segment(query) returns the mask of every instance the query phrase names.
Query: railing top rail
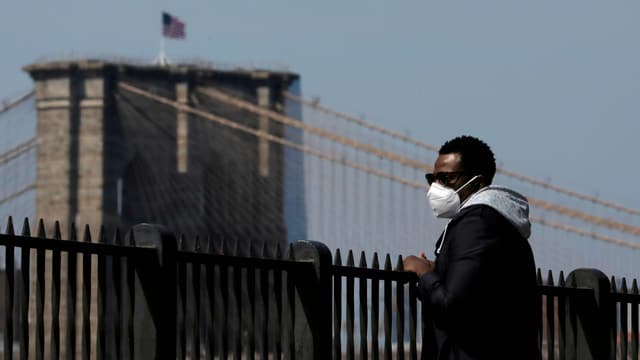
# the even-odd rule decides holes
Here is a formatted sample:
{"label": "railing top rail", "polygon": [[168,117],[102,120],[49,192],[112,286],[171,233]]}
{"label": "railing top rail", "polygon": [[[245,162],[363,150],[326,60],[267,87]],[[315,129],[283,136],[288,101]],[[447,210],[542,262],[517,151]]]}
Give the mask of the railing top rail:
{"label": "railing top rail", "polygon": [[0,234],[0,246],[10,246],[26,248],[50,250],[57,250],[65,252],[84,253],[89,254],[113,256],[146,256],[156,254],[156,249],[135,246],[119,245],[78,241],[62,240],[46,238],[30,237],[15,235]]}
{"label": "railing top rail", "polygon": [[640,294],[614,292],[614,293],[611,294],[613,301],[617,302],[621,302],[633,304],[640,304]]}
{"label": "railing top rail", "polygon": [[539,292],[541,295],[564,296],[594,296],[594,290],[590,288],[576,287],[557,286],[549,285],[538,285],[537,287]]}
{"label": "railing top rail", "polygon": [[397,281],[403,283],[414,281],[418,281],[417,277],[414,273],[398,271],[393,271],[381,269],[362,268],[360,267],[348,266],[332,265],[330,271],[332,275],[360,278],[379,280],[386,280]]}
{"label": "railing top rail", "polygon": [[247,268],[290,271],[299,270],[313,267],[313,263],[309,261],[296,261],[284,259],[275,259],[251,257],[245,257],[219,254],[203,253],[199,253],[187,251],[178,251],[176,256],[177,262],[198,263],[203,264],[212,263],[219,265],[224,265]]}

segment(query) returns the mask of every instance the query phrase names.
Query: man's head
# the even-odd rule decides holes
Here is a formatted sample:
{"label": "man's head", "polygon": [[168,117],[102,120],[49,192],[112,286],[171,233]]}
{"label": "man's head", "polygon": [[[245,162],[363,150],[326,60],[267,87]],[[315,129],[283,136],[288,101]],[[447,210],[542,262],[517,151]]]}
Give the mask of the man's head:
{"label": "man's head", "polygon": [[445,186],[457,190],[476,176],[477,178],[459,191],[458,194],[462,203],[469,196],[481,188],[491,184],[496,171],[495,159],[493,153],[488,145],[482,141],[474,137],[468,136],[460,136],[448,141],[440,148],[438,157],[435,163],[433,176],[428,181],[436,181]]}

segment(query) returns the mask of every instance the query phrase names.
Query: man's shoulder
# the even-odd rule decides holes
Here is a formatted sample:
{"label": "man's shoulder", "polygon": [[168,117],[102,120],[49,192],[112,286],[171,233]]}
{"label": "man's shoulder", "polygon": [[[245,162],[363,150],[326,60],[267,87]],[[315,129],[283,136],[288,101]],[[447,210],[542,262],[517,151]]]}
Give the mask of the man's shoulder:
{"label": "man's shoulder", "polygon": [[511,234],[514,236],[522,236],[515,226],[502,214],[500,212],[489,205],[485,204],[475,204],[464,208],[454,217],[449,225],[449,228],[459,226],[461,229],[466,227],[466,225],[481,226],[488,231],[500,233]]}
{"label": "man's shoulder", "polygon": [[464,208],[452,219],[449,225],[449,228],[458,226],[465,227],[474,223],[477,227],[480,223],[484,227],[500,229],[510,229],[512,228],[517,231],[511,222],[502,214],[497,210],[490,206],[485,204],[476,204]]}

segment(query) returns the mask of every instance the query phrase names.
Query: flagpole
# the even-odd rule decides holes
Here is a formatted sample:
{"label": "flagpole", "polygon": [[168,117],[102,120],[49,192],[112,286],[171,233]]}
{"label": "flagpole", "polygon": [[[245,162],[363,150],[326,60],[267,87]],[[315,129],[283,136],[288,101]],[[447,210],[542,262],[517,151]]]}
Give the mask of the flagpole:
{"label": "flagpole", "polygon": [[169,64],[169,62],[165,52],[165,37],[177,39],[185,39],[185,24],[175,17],[163,11],[162,16],[162,29],[160,47],[160,52],[154,63],[161,66],[165,66]]}
{"label": "flagpole", "polygon": [[161,36],[161,40],[160,55],[159,63],[162,67],[163,66],[167,65],[167,61],[165,51],[165,43],[164,36]]}
{"label": "flagpole", "polygon": [[158,55],[154,61],[154,63],[159,65],[161,66],[165,66],[169,63],[168,62],[165,51],[165,42],[164,37],[165,36],[161,35],[160,44],[160,51]]}

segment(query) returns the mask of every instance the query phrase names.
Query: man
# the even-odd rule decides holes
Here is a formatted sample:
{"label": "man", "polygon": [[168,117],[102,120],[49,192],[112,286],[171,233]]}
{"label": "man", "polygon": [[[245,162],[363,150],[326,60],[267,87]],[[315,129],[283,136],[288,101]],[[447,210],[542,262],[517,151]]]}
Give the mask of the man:
{"label": "man", "polygon": [[436,216],[451,219],[436,243],[435,262],[427,260],[423,253],[418,256],[410,256],[404,259],[404,269],[417,274],[419,278],[419,297],[426,306],[424,317],[433,326],[434,344],[423,344],[423,359],[541,359],[537,338],[537,324],[540,318],[540,305],[537,301],[535,266],[533,255],[528,240],[530,233],[530,223],[528,219],[528,202],[523,196],[505,187],[491,185],[496,169],[494,156],[489,146],[479,139],[463,135],[447,142],[441,148],[432,174],[425,174],[430,187],[426,196]]}

